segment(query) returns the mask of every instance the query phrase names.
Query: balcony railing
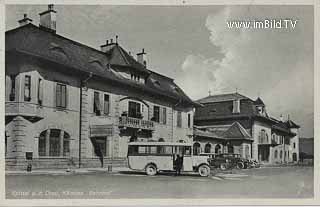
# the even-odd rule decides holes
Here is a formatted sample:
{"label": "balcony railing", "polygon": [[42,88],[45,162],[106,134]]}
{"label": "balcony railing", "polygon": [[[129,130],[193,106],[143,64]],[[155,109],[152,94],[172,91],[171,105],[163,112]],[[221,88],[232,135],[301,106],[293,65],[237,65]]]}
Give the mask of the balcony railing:
{"label": "balcony railing", "polygon": [[119,126],[123,127],[127,127],[141,129],[150,130],[154,130],[154,123],[152,121],[144,120],[136,118],[124,116],[121,116],[119,119]]}

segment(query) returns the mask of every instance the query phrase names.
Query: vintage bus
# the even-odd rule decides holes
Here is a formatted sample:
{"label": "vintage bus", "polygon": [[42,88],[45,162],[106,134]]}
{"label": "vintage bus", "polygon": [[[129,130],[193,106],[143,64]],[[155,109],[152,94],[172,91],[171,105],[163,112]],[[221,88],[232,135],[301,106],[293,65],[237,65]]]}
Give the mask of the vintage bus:
{"label": "vintage bus", "polygon": [[137,170],[144,170],[147,175],[156,175],[160,171],[175,171],[175,164],[176,156],[178,155],[182,156],[183,161],[183,165],[181,171],[188,172],[198,172],[200,176],[209,176],[210,172],[210,169],[208,161],[208,157],[204,156],[196,156],[192,155],[192,143],[183,143],[161,142],[132,142],[128,144],[128,164],[130,169]]}

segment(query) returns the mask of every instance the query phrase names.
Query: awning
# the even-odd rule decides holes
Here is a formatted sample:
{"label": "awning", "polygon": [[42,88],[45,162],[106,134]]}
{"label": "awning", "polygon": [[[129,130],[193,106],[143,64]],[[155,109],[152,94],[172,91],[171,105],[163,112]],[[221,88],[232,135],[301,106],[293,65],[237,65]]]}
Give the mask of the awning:
{"label": "awning", "polygon": [[112,136],[113,134],[113,125],[91,125],[90,128],[90,137],[99,137]]}

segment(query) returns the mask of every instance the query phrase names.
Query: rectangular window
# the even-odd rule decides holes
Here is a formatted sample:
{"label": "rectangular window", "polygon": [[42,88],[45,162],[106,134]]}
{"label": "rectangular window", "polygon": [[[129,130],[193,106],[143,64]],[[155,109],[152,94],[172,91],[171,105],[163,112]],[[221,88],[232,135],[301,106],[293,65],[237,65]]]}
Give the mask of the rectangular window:
{"label": "rectangular window", "polygon": [[191,126],[191,114],[188,114],[188,128],[192,127]]}
{"label": "rectangular window", "polygon": [[182,116],[181,111],[177,111],[177,127],[182,127]]}
{"label": "rectangular window", "polygon": [[233,113],[240,113],[240,100],[238,99],[236,100],[234,100],[233,103]]}
{"label": "rectangular window", "polygon": [[131,117],[136,118],[140,118],[141,116],[141,107],[140,103],[129,101],[128,110],[128,116]]}
{"label": "rectangular window", "polygon": [[108,94],[104,94],[104,113],[105,115],[109,115],[109,114],[110,110],[109,112],[110,106],[110,98]]}
{"label": "rectangular window", "polygon": [[100,98],[98,97],[100,96],[99,93],[100,92],[94,92],[94,101],[93,112],[98,116],[102,115],[101,114]]}
{"label": "rectangular window", "polygon": [[154,106],[153,115],[154,120],[152,120],[159,123],[160,121],[160,107],[158,106]]}
{"label": "rectangular window", "polygon": [[11,88],[9,98],[10,101],[15,101],[16,85],[16,75],[10,75],[11,84]]}
{"label": "rectangular window", "polygon": [[31,99],[31,76],[27,75],[25,76],[24,93],[24,101],[30,101]]}
{"label": "rectangular window", "polygon": [[43,83],[42,79],[39,79],[38,84],[38,95],[37,93],[38,99],[38,104],[41,105],[42,105],[43,93],[43,88],[42,83]]}
{"label": "rectangular window", "polygon": [[166,118],[167,120],[166,114],[167,116],[166,108],[164,107],[163,106],[162,111],[161,116],[162,114],[161,118],[161,122],[164,124],[166,124]]}
{"label": "rectangular window", "polygon": [[66,108],[66,103],[67,97],[66,90],[66,86],[65,84],[57,83],[56,88],[56,107],[65,108]]}

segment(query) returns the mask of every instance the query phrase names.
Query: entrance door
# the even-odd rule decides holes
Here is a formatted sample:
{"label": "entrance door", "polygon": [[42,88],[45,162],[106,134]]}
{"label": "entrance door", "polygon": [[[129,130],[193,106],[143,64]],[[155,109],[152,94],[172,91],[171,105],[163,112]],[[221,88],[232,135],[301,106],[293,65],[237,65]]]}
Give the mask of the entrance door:
{"label": "entrance door", "polygon": [[293,155],[293,161],[296,162],[297,160],[297,154],[295,153],[293,153],[292,157]]}
{"label": "entrance door", "polygon": [[258,148],[259,161],[266,162],[270,161],[269,160],[269,155],[270,151],[269,150],[269,146],[267,145],[259,145]]}

